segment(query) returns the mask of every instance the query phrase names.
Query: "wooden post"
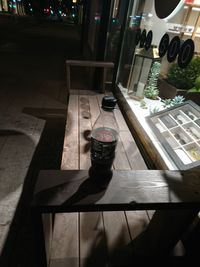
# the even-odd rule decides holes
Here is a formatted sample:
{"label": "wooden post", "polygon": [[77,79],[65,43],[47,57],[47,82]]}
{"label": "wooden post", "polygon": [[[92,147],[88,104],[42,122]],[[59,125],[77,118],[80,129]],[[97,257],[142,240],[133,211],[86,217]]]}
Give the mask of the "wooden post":
{"label": "wooden post", "polygon": [[35,240],[35,248],[37,260],[37,267],[47,267],[47,258],[46,251],[44,229],[43,224],[42,215],[40,212],[33,208],[31,212],[32,222],[33,231]]}
{"label": "wooden post", "polygon": [[72,60],[66,60],[66,74],[67,92],[69,95],[70,91],[71,82],[70,77],[70,67],[72,66],[89,67],[94,67],[103,68],[103,81],[102,90],[103,94],[105,92],[106,76],[107,68],[114,68],[114,63],[110,62],[92,61],[73,60]]}

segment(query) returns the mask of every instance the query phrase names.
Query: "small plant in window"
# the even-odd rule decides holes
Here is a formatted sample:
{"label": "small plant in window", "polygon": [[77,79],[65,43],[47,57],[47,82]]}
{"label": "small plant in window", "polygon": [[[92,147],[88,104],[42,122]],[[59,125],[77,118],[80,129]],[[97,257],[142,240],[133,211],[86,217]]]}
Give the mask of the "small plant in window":
{"label": "small plant in window", "polygon": [[177,96],[176,96],[172,99],[167,99],[161,100],[164,105],[164,108],[168,108],[176,105],[181,104],[184,102],[185,98],[183,96],[179,95]]}
{"label": "small plant in window", "polygon": [[167,108],[171,106],[171,103],[172,99],[162,99],[161,101],[163,104],[164,108]]}
{"label": "small plant in window", "polygon": [[177,88],[189,90],[187,89],[191,89],[195,84],[195,80],[200,74],[200,57],[196,56],[195,56],[186,68],[180,68],[177,63],[172,64],[168,71],[167,78],[168,83],[169,83]]}
{"label": "small plant in window", "polygon": [[151,99],[157,99],[159,94],[157,82],[160,71],[161,62],[154,62],[151,69],[147,83],[147,84],[144,91],[144,96]]}
{"label": "small plant in window", "polygon": [[145,101],[146,100],[141,100],[140,103],[140,107],[144,109],[147,109],[147,105]]}
{"label": "small plant in window", "polygon": [[171,106],[176,106],[174,105],[182,104],[184,102],[185,98],[183,96],[179,95],[177,96],[176,96],[172,99],[171,104]]}
{"label": "small plant in window", "polygon": [[160,108],[158,106],[154,106],[156,107],[150,108],[150,113],[151,115],[156,113],[159,112]]}

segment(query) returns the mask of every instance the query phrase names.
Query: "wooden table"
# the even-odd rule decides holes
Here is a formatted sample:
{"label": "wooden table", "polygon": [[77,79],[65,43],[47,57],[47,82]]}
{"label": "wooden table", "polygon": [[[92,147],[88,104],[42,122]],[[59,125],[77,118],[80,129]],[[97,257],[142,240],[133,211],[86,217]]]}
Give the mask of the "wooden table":
{"label": "wooden table", "polygon": [[[36,248],[38,251],[38,266],[47,266],[45,248],[42,218],[42,214],[47,213],[61,213],[87,211],[105,211],[134,210],[155,209],[166,212],[176,213],[179,209],[179,218],[175,220],[171,217],[171,225],[165,225],[166,228],[159,228],[158,220],[152,220],[149,225],[146,231],[133,245],[133,255],[145,254],[150,256],[163,255],[178,241],[186,226],[188,226],[197,214],[200,206],[200,171],[152,171],[148,170],[142,171],[113,171],[113,176],[106,189],[102,189],[95,181],[88,177],[88,171],[80,170],[56,171],[41,171],[36,186],[32,206],[32,210],[35,233],[37,240]],[[155,235],[159,235],[159,244],[154,242]]]}
{"label": "wooden table", "polygon": [[[109,266],[114,260],[114,265],[122,266],[128,264],[133,254],[131,249],[131,255],[127,255],[125,251],[120,254],[118,249],[127,248],[127,244],[133,243],[134,244],[141,240],[137,238],[147,227],[151,219],[148,229],[155,228],[152,232],[153,236],[149,234],[151,241],[154,240],[154,246],[147,247],[143,253],[156,253],[166,251],[165,247],[160,246],[157,231],[159,229],[158,233],[163,232],[161,228],[163,224],[155,223],[162,220],[163,216],[168,218],[169,227],[175,223],[171,218],[175,218],[177,210],[163,211],[157,211],[151,220],[154,211],[150,210],[146,210],[144,205],[138,210],[132,210],[137,208],[131,206],[129,211],[126,204],[122,210],[122,206],[112,207],[111,211],[101,212],[88,212],[91,208],[85,209],[87,212],[56,213],[53,231],[48,231],[49,214],[43,214],[43,220],[47,221],[44,228],[46,239],[47,256],[50,267],[71,266],[75,267],[92,266]],[[101,100],[103,95],[93,91],[77,90],[71,90],[67,115],[67,121],[63,149],[63,155],[61,169],[78,173],[80,169],[88,170],[91,164],[89,146],[88,148],[89,141],[85,133],[91,131],[93,125],[100,112]],[[146,170],[147,167],[119,109],[114,113],[119,126],[119,138],[118,147],[113,167],[115,171],[124,170],[128,171],[135,170]],[[53,172],[53,171],[48,174],[48,182],[58,176],[66,175],[64,171]],[[162,244],[167,245],[169,250],[180,235],[181,228],[177,233],[173,233],[174,239],[172,243],[168,244],[168,238],[164,237],[167,241]],[[187,219],[186,213],[182,214],[182,209],[179,213],[179,219],[183,226],[183,220]],[[157,189],[157,195],[160,196],[159,189],[162,184],[158,184],[154,185],[150,183],[153,189]],[[146,178],[145,183],[141,186],[148,185],[151,179],[148,171]],[[124,189],[119,192],[124,195]],[[167,194],[166,199],[172,196]],[[116,252],[114,258],[112,251]],[[120,208],[120,211],[112,211]],[[181,223],[177,219],[177,225]],[[148,244],[151,242],[140,242]],[[47,204],[45,210],[49,208]],[[38,213],[36,212],[39,221]],[[93,265],[90,264],[93,260]]]}

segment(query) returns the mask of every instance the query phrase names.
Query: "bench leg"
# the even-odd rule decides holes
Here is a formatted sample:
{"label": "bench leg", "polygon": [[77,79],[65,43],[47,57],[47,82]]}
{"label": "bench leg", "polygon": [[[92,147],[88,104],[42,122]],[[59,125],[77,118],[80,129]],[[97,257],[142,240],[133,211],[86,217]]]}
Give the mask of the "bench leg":
{"label": "bench leg", "polygon": [[45,244],[45,237],[44,233],[43,224],[42,214],[34,210],[32,212],[32,222],[33,230],[35,241],[35,248],[37,260],[37,267],[47,267],[47,260]]}
{"label": "bench leg", "polygon": [[198,212],[199,211],[193,210],[163,210],[161,211],[156,211],[146,230],[139,236],[133,241],[133,245],[134,253],[139,256],[166,256],[170,254],[174,247],[181,238],[184,232],[194,220]]}

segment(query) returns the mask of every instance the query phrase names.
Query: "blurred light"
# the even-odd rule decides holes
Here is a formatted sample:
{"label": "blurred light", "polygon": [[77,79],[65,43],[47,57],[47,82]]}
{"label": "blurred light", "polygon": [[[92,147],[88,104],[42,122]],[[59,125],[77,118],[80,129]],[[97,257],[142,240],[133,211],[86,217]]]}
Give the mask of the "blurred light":
{"label": "blurred light", "polygon": [[30,9],[31,13],[33,10],[31,7]]}
{"label": "blurred light", "polygon": [[77,0],[74,0],[71,2],[76,3],[77,3]]}
{"label": "blurred light", "polygon": [[72,14],[73,19],[75,16],[75,14]]}
{"label": "blurred light", "polygon": [[59,14],[62,14],[62,11],[59,10]]}
{"label": "blurred light", "polygon": [[54,13],[51,9],[51,14],[55,14]]}
{"label": "blurred light", "polygon": [[191,9],[194,11],[200,11],[200,8],[194,7]]}

